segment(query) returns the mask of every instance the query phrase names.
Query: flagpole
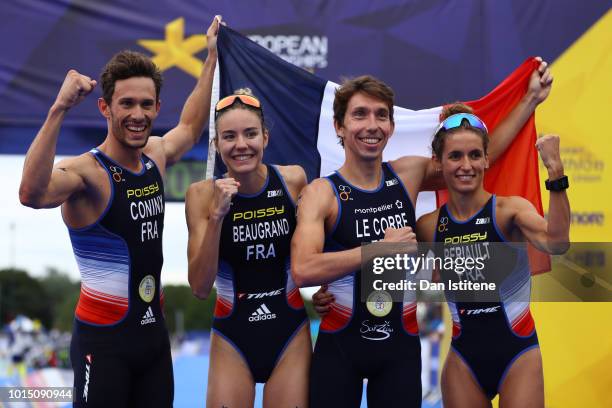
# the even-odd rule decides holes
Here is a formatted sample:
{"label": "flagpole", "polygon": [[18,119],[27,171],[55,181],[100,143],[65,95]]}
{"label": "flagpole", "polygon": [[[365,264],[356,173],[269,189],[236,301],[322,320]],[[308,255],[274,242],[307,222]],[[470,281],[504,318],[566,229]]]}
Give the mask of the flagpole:
{"label": "flagpole", "polygon": [[216,153],[216,149],[213,142],[215,135],[215,107],[219,99],[220,88],[219,71],[219,63],[217,63],[215,69],[212,88],[209,118],[209,130],[208,153],[206,166],[205,179],[209,179],[213,177],[214,173]]}

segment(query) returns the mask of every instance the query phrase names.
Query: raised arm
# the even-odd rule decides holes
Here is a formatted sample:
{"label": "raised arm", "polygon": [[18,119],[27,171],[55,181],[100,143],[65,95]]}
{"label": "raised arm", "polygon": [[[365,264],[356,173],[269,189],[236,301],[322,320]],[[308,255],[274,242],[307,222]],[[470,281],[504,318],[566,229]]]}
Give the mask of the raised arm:
{"label": "raised arm", "polygon": [[488,149],[489,162],[493,163],[503,154],[532,114],[535,112],[536,107],[546,99],[550,93],[552,87],[553,77],[548,67],[548,64],[538,57],[540,64],[537,70],[532,73],[526,94],[518,104],[502,122],[497,127],[490,136],[490,143]]}
{"label": "raised arm", "polygon": [[67,74],[55,101],[49,111],[45,121],[28,150],[25,160],[19,192],[19,197],[22,204],[34,208],[49,208],[59,206],[73,194],[86,188],[85,182],[75,163],[76,159],[67,159],[53,166],[56,150],[57,141],[63,120],[69,109],[81,102],[87,95],[91,93],[96,85],[96,81],[71,69]]}
{"label": "raised arm", "polygon": [[330,184],[325,179],[316,179],[302,191],[298,205],[297,226],[292,239],[291,250],[291,271],[294,282],[299,287],[312,286],[331,282],[360,268],[361,251],[359,247],[353,249],[334,252],[323,252],[325,237],[325,223],[327,218],[331,217],[336,206],[334,193]]}
{"label": "raised arm", "polygon": [[[548,67],[548,64],[539,57],[536,59],[541,62],[538,68],[532,72],[526,93],[521,100],[496,128],[490,135],[490,140],[488,148],[488,156],[491,164],[495,162],[506,150],[518,134],[529,118],[535,111],[536,107],[548,97],[552,87],[553,77]],[[440,172],[437,172],[434,163],[430,160],[427,165],[427,171],[420,191],[431,191],[447,188]]]}
{"label": "raised arm", "polygon": [[[541,217],[531,203],[521,198],[515,197],[518,209],[514,218],[514,223],[521,231],[528,241],[539,249],[552,254],[560,254],[566,252],[569,248],[570,206],[565,189],[560,191],[550,191],[548,221]],[[552,181],[557,180],[564,176],[564,171],[559,152],[559,136],[548,135],[538,139],[536,146],[548,172],[548,179]]]}
{"label": "raised arm", "polygon": [[176,162],[199,141],[209,116],[213,77],[217,60],[217,51],[216,47],[218,30],[221,23],[221,17],[216,15],[207,31],[207,44],[208,54],[201,73],[195,86],[185,103],[182,110],[178,125],[165,134],[161,141],[161,143],[166,161],[166,165],[170,165]]}
{"label": "raised arm", "polygon": [[213,181],[207,181],[190,185],[186,195],[186,216],[189,236],[188,241],[188,278],[191,289],[195,296],[204,300],[209,295],[217,274],[218,266],[220,238],[223,219],[229,211],[232,197],[237,194],[239,183],[232,179],[221,179]]}

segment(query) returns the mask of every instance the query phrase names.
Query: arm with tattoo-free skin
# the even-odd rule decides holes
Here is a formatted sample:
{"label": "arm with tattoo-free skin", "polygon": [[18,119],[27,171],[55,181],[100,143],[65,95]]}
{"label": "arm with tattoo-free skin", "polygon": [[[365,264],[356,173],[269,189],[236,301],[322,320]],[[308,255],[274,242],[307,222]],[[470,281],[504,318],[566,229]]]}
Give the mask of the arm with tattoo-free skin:
{"label": "arm with tattoo-free skin", "polygon": [[[569,250],[570,206],[566,191],[550,191],[549,207],[547,220],[541,216],[530,202],[520,197],[510,197],[514,212],[513,223],[527,240],[539,249],[552,254],[562,254]],[[564,176],[564,169],[560,156],[559,137],[554,135],[547,135],[537,139],[536,146],[547,171],[549,180],[556,180]]]}
{"label": "arm with tattoo-free skin", "polygon": [[192,184],[186,193],[186,215],[188,230],[188,278],[191,289],[195,296],[201,299],[206,299],[210,293],[216,277],[218,268],[219,247],[223,220],[230,209],[231,201],[238,191],[239,183],[232,178],[209,180]]}
{"label": "arm with tattoo-free skin", "polygon": [[[540,61],[539,67],[531,75],[526,94],[490,135],[487,155],[491,164],[495,162],[506,150],[511,144],[529,118],[535,111],[536,107],[548,97],[552,88],[553,77],[547,65],[539,56],[536,60]],[[412,166],[422,166],[426,168],[424,176],[419,191],[432,191],[447,188],[440,172],[436,172],[436,167],[431,159],[420,157],[410,157]],[[400,163],[394,163],[394,167],[411,167],[406,164]],[[399,162],[406,158],[401,158],[395,161]],[[415,179],[407,177],[410,181]]]}
{"label": "arm with tattoo-free skin", "polygon": [[[293,280],[298,287],[314,286],[331,282],[336,280],[359,269],[361,264],[361,247],[332,252],[323,252],[326,232],[326,225],[330,226],[337,216],[337,205],[335,196],[329,183],[323,179],[317,179],[303,190],[299,202],[297,227],[292,240],[291,251],[291,271]],[[381,242],[415,242],[415,235],[410,227],[406,227],[398,229],[390,228],[385,229],[385,237]]]}
{"label": "arm with tattoo-free skin", "polygon": [[[333,293],[329,292],[327,285],[323,284],[312,296],[312,300],[313,306],[318,315],[322,318],[328,314],[330,309],[330,306],[335,300]],[[433,239],[433,233],[437,216],[438,210],[437,210],[432,213],[422,216],[418,221],[416,227],[416,237],[419,242],[431,242]]]}
{"label": "arm with tattoo-free skin", "polygon": [[71,108],[77,105],[88,95],[92,92],[96,85],[96,81],[74,70],[69,70],[54,103],[50,109],[46,119],[27,152],[19,192],[19,197],[22,204],[34,208],[50,208],[59,206],[73,194],[87,189],[86,180],[79,165],[74,165],[79,162],[79,158],[72,158],[63,160],[54,166],[53,163],[55,156],[57,142],[64,117]]}
{"label": "arm with tattoo-free skin", "polygon": [[164,168],[175,163],[200,140],[204,127],[208,122],[212,89],[212,85],[217,58],[217,50],[216,46],[219,27],[222,23],[221,16],[215,16],[207,31],[207,56],[201,73],[194,88],[184,104],[177,126],[170,130],[162,137],[150,137],[144,152],[154,157],[159,165],[164,164]]}
{"label": "arm with tattoo-free skin", "polygon": [[[240,183],[231,177],[214,180],[208,180],[192,184],[186,193],[186,215],[189,235],[188,244],[188,277],[189,283],[195,296],[201,299],[208,298],[217,275],[218,269],[220,241],[223,221],[230,210],[232,198],[237,194]],[[299,192],[306,184],[306,176],[304,170],[299,166],[277,166],[285,182],[290,195],[295,201]]]}
{"label": "arm with tattoo-free skin", "polygon": [[293,280],[298,287],[310,286],[330,282],[359,268],[361,257],[361,249],[357,248],[342,251],[323,253],[325,238],[325,224],[328,219],[333,216],[333,210],[336,205],[335,196],[328,182],[323,179],[317,179],[305,187],[300,196],[298,204],[297,221],[297,226],[292,239],[291,248],[291,271]]}

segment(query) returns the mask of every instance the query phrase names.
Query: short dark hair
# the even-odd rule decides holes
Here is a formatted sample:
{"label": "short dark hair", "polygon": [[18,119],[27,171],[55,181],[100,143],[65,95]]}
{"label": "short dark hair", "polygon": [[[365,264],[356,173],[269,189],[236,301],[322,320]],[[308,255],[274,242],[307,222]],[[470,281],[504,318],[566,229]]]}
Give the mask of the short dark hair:
{"label": "short dark hair", "polygon": [[[483,146],[484,153],[487,154],[489,139],[488,134],[483,130],[471,126],[468,122],[464,120],[460,127],[448,130],[449,131],[442,129],[434,135],[431,146],[432,147],[432,151],[438,159],[441,159],[444,148],[445,141],[448,135],[453,134],[455,131],[463,129],[471,130],[481,138]],[[440,122],[442,122],[449,117],[456,114],[465,113],[474,114],[473,109],[469,106],[459,102],[454,103],[444,107],[440,115]]]}
{"label": "short dark hair", "polygon": [[134,77],[144,77],[151,78],[155,85],[157,102],[159,99],[163,79],[159,69],[148,56],[138,52],[128,50],[124,50],[114,55],[109,62],[105,65],[100,76],[103,95],[104,100],[110,105],[115,88],[116,81],[127,79]]}
{"label": "short dark hair", "polygon": [[[345,80],[341,86],[336,89],[333,107],[334,115],[333,119],[338,125],[343,126],[343,122],[350,99],[357,93],[361,92],[384,102],[387,106],[389,110],[389,117],[392,124],[394,123],[393,112],[394,114],[394,92],[390,87],[380,80],[370,75],[364,75],[351,79]],[[343,141],[340,137],[340,144],[343,145]]]}

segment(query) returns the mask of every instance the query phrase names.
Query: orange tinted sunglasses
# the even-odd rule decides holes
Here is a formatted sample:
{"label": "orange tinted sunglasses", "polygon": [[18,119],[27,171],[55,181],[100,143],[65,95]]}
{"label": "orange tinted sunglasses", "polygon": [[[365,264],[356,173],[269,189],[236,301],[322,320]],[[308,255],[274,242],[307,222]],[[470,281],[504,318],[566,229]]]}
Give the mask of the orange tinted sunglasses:
{"label": "orange tinted sunglasses", "polygon": [[223,98],[216,103],[215,110],[215,119],[221,111],[228,108],[233,105],[238,100],[245,105],[261,110],[261,105],[260,101],[256,98],[252,96],[248,95],[238,95],[234,94]]}

